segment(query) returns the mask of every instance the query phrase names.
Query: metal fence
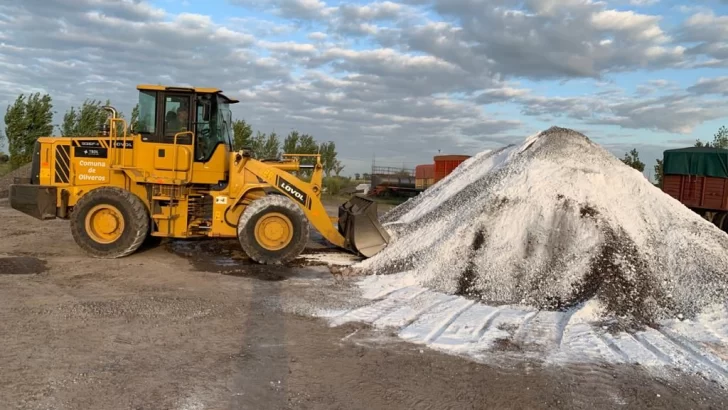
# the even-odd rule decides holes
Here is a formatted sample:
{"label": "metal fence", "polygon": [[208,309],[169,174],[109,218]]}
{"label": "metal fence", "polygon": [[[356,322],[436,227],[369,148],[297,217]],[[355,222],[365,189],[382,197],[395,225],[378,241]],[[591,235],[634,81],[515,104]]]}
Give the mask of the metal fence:
{"label": "metal fence", "polygon": [[374,175],[386,175],[409,176],[414,176],[415,172],[414,169],[411,169],[399,167],[391,167],[377,166],[373,166],[371,174]]}

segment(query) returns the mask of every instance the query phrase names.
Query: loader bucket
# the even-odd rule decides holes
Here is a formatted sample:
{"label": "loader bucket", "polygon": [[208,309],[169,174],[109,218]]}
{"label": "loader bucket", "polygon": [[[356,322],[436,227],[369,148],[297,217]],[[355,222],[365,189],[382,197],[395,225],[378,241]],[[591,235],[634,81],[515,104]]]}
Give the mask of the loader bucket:
{"label": "loader bucket", "polygon": [[346,240],[351,250],[367,258],[373,256],[386,247],[390,239],[389,235],[380,224],[377,213],[377,204],[372,200],[363,196],[356,195],[339,207],[339,231]]}

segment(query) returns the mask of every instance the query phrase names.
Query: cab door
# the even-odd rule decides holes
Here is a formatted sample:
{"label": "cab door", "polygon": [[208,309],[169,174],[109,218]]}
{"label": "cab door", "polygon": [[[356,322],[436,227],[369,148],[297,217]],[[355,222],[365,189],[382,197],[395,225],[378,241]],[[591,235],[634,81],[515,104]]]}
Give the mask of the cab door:
{"label": "cab door", "polygon": [[163,97],[163,102],[160,106],[161,122],[160,138],[153,149],[153,163],[154,169],[166,174],[172,173],[174,179],[179,179],[189,181],[192,177],[192,166],[194,151],[194,131],[192,118],[193,106],[193,94],[178,92],[164,92]]}
{"label": "cab door", "polygon": [[229,141],[227,121],[221,111],[215,94],[197,94],[196,99],[196,115],[194,127],[196,135],[193,167],[194,183],[215,185],[224,184],[227,179],[229,149],[227,141]]}

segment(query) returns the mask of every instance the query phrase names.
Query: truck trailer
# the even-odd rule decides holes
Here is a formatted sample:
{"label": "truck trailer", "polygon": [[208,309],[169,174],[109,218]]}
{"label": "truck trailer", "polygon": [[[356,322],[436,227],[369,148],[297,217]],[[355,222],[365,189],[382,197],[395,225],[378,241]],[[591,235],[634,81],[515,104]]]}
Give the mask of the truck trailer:
{"label": "truck trailer", "polygon": [[723,230],[728,232],[728,150],[710,147],[689,147],[679,149],[665,150],[663,156],[663,169],[662,190]]}

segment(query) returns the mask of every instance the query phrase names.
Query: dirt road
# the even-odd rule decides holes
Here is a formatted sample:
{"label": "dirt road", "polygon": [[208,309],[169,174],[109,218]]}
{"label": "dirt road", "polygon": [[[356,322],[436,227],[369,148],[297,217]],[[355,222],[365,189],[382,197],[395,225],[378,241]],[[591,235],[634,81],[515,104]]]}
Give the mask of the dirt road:
{"label": "dirt road", "polygon": [[359,303],[354,289],[348,283],[336,281],[325,266],[266,268],[248,264],[233,241],[173,243],[140,252],[126,259],[110,261],[89,259],[74,245],[66,222],[39,222],[20,214],[0,203],[0,346],[0,409],[409,409],[636,408],[727,408],[727,392],[700,379],[684,377],[677,382],[649,378],[637,367],[593,366],[545,368],[535,363],[514,362],[497,369],[421,348],[355,323],[333,329],[306,314],[309,309]]}

